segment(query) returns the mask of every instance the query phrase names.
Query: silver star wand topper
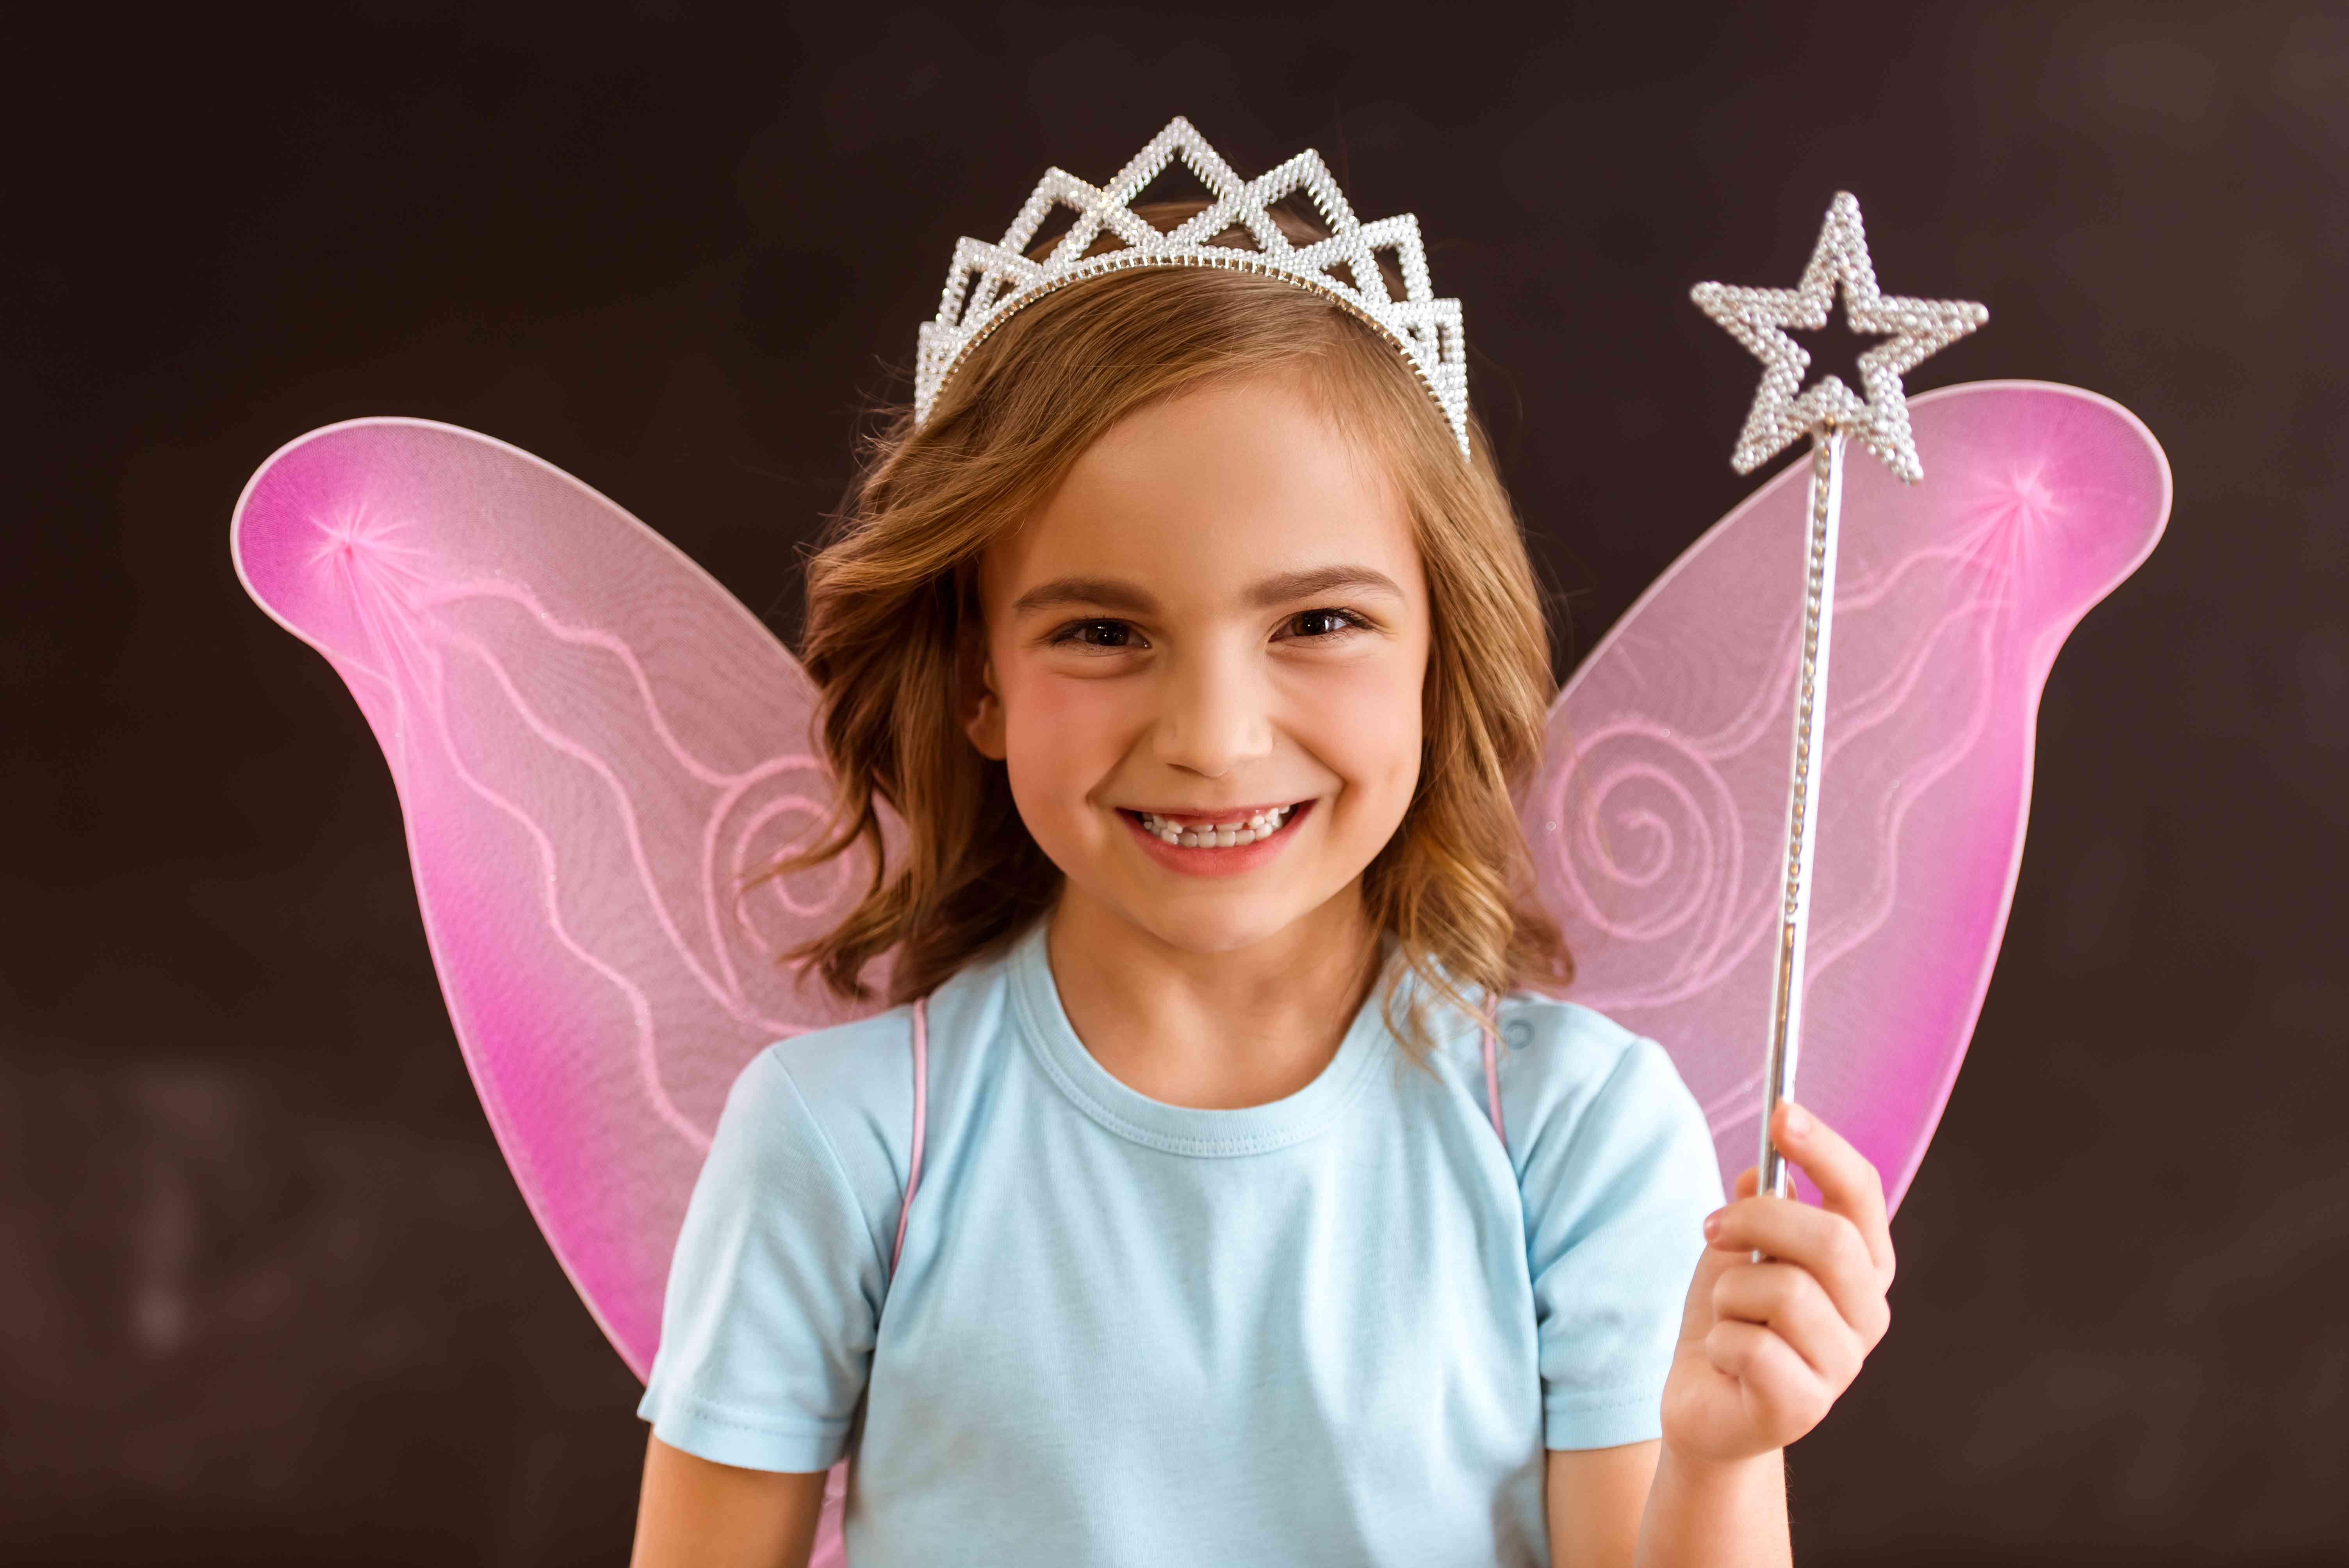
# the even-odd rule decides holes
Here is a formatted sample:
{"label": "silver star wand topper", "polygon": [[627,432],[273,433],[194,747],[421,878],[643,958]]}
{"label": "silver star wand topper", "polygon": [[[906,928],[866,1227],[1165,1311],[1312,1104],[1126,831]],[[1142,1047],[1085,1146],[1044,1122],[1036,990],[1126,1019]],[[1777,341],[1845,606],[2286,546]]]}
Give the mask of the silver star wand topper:
{"label": "silver star wand topper", "polygon": [[[1813,439],[1804,631],[1794,720],[1785,882],[1761,1136],[1759,1192],[1786,1196],[1792,1179],[1769,1131],[1775,1107],[1791,1090],[1799,1036],[1813,839],[1807,830],[1816,814],[1818,779],[1811,757],[1823,747],[1844,444],[1855,434],[1905,483],[1921,480],[1901,377],[1929,356],[1983,325],[1988,312],[1980,303],[1883,296],[1878,290],[1855,197],[1837,193],[1801,281],[1792,289],[1747,288],[1704,282],[1691,291],[1693,301],[1764,363],[1764,374],[1731,461],[1737,473],[1748,473],[1805,434]],[[1851,331],[1887,337],[1858,357],[1865,400],[1832,374],[1802,391],[1811,356],[1783,330],[1826,328],[1840,285]]]}

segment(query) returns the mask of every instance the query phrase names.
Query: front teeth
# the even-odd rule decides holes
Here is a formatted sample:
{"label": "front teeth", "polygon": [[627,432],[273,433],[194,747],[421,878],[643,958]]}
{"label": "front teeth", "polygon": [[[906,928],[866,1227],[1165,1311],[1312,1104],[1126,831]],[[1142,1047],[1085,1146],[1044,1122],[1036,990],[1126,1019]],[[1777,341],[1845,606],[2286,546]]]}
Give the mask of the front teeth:
{"label": "front teeth", "polygon": [[1193,826],[1174,823],[1147,811],[1139,814],[1144,828],[1168,844],[1192,848],[1246,845],[1269,836],[1283,825],[1295,808],[1284,806],[1227,821]]}

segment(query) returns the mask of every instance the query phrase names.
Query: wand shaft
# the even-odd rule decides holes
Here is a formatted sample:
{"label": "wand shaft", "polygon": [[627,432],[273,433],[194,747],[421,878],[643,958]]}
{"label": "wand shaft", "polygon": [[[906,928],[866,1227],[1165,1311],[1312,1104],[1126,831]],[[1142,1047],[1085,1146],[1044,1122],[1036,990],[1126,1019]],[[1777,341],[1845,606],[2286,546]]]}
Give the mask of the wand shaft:
{"label": "wand shaft", "polygon": [[1791,1191],[1791,1173],[1770,1137],[1771,1119],[1780,1100],[1791,1095],[1800,1039],[1804,971],[1819,777],[1822,766],[1845,435],[1833,428],[1813,435],[1804,624],[1794,713],[1784,902],[1774,988],[1757,1191],[1785,1197]]}

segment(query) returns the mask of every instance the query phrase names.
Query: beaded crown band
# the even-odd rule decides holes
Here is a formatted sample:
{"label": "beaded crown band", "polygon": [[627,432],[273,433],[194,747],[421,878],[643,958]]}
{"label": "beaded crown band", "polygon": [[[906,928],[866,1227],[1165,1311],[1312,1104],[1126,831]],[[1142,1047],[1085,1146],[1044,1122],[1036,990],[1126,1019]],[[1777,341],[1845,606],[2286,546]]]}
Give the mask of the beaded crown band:
{"label": "beaded crown band", "polygon": [[[915,391],[915,422],[926,422],[940,390],[968,353],[1020,307],[1080,279],[1139,266],[1210,266],[1277,276],[1321,294],[1379,332],[1402,354],[1445,418],[1464,456],[1469,451],[1464,346],[1459,300],[1433,298],[1418,222],[1409,213],[1361,224],[1318,153],[1309,148],[1252,181],[1242,180],[1185,119],[1177,115],[1106,186],[1096,187],[1056,167],[1046,171],[999,243],[959,239],[936,316],[919,328]],[[1135,198],[1178,157],[1212,199],[1208,206],[1164,233],[1132,210]],[[1271,217],[1270,205],[1301,190],[1314,201],[1330,237],[1307,245],[1294,245]],[[1056,204],[1075,210],[1074,224],[1041,263],[1024,254]],[[1375,253],[1391,249],[1406,292],[1395,299]],[[1207,242],[1235,225],[1246,229],[1259,249]],[[1104,235],[1123,243],[1095,255],[1085,254]]]}

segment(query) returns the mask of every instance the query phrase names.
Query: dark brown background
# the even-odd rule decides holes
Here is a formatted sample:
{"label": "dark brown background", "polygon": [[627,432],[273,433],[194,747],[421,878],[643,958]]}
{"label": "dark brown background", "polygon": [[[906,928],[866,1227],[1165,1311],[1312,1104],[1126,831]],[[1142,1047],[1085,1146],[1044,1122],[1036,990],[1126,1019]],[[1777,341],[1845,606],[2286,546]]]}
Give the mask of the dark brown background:
{"label": "dark brown background", "polygon": [[1791,1458],[1799,1553],[1809,1563],[2308,1563],[2349,1554],[2349,1184],[2341,1118],[2349,1071],[2334,897],[2349,841],[2349,540],[2342,516],[2349,21],[2337,7],[1755,5],[1724,15],[1611,3],[1508,20],[1452,5],[1270,20],[1119,11],[894,12],[882,4],[492,17],[450,5],[59,12],[32,33],[12,16],[4,396],[10,410],[0,786],[0,1556],[25,1561],[615,1562],[626,1553],[643,1442],[636,1391],[533,1230],[477,1109],[428,967],[386,769],[336,679],[242,597],[228,568],[224,525],[242,480],[279,442],[331,419],[392,411],[460,421],[536,451],[638,511],[788,633],[796,545],[841,490],[860,401],[905,364],[957,234],[995,235],[1048,161],[1102,179],[1178,109],[1247,170],[1318,145],[1365,214],[1418,213],[1442,289],[1464,300],[1478,382],[1546,567],[1574,603],[1569,660],[1749,484],[1724,461],[1756,367],[1687,303],[1693,280],[1790,284],[1836,188],[1858,191],[1888,288],[1988,301],[1992,325],[1913,378],[2053,377],[2119,397],[2167,444],[2178,486],[2167,542],[2074,635],[2048,686],[2029,855],[1974,1052],[1899,1222],[1895,1328],[1855,1389]]}

